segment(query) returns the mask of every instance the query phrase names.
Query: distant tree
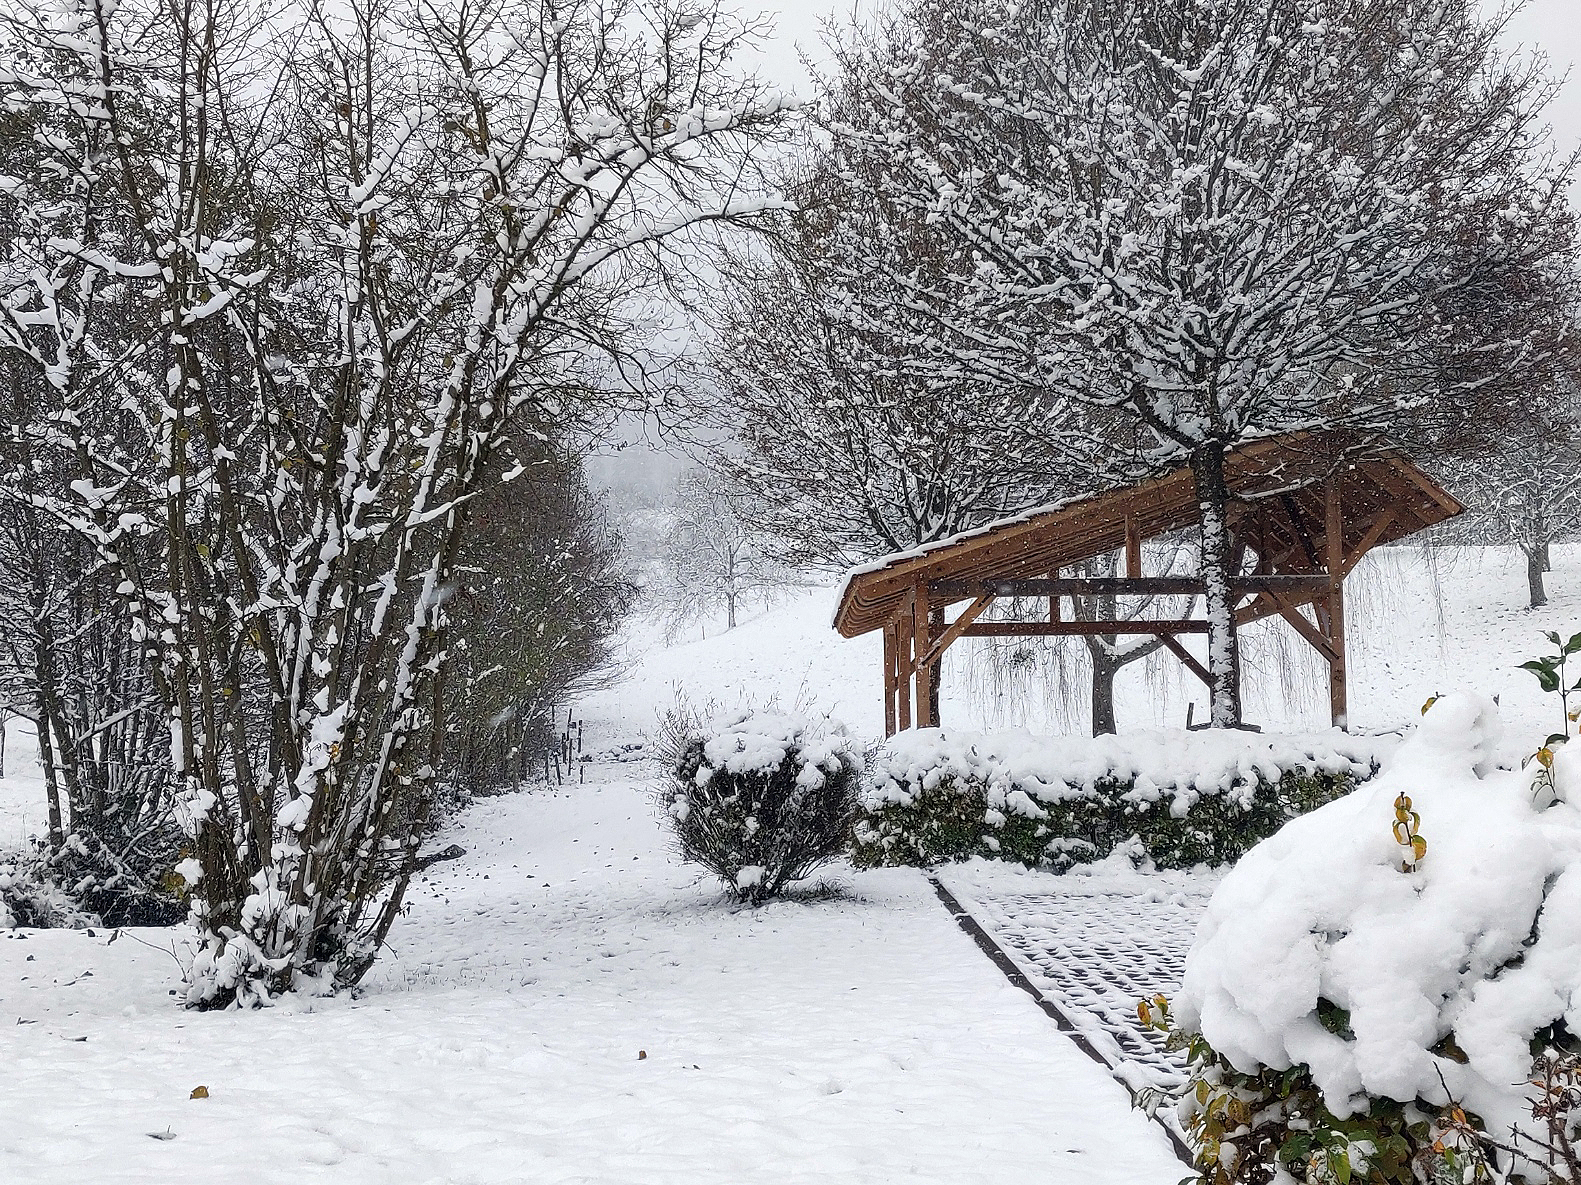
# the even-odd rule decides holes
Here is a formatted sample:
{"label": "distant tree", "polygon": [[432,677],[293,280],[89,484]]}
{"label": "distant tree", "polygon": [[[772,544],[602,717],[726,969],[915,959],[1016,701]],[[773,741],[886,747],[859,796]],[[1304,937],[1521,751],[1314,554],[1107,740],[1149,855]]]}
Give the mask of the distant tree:
{"label": "distant tree", "polygon": [[827,130],[879,205],[896,207],[933,231],[956,270],[942,286],[877,254],[848,266],[842,290],[870,326],[928,313],[935,350],[953,366],[1049,392],[1122,419],[1148,468],[1186,462],[1196,480],[1215,725],[1240,722],[1226,452],[1264,433],[1324,425],[1390,426],[1433,405],[1480,406],[1491,375],[1519,372],[1549,328],[1531,325],[1523,309],[1551,310],[1543,292],[1506,290],[1500,318],[1474,315],[1493,278],[1534,272],[1570,247],[1570,216],[1560,197],[1571,166],[1544,161],[1542,112],[1555,87],[1537,62],[1509,61],[1497,49],[1501,26],[1468,0],[1423,6],[1415,0],[1097,0],[1075,5],[1022,5],[1003,0],[909,0],[870,37],[852,39],[839,54],[840,87],[867,100],[834,108]]}
{"label": "distant tree", "polygon": [[[1010,368],[966,367],[943,351],[928,311],[896,298],[891,276],[903,273],[944,303],[961,291],[961,261],[915,211],[887,200],[882,184],[821,141],[807,148],[786,187],[798,203],[761,250],[727,259],[724,300],[713,309],[707,361],[720,398],[707,408],[706,422],[739,445],[733,453],[711,460],[754,498],[745,510],[767,539],[780,541],[790,561],[840,567],[929,543],[1090,486],[1096,418]],[[840,107],[866,103],[868,95],[837,85],[828,100]],[[863,301],[883,302],[884,317],[867,316]]]}
{"label": "distant tree", "polygon": [[748,597],[790,583],[790,573],[764,545],[762,533],[752,524],[762,518],[751,511],[754,495],[723,473],[699,467],[682,475],[677,485],[669,527],[663,541],[661,598],[668,607],[673,630],[692,619],[722,607],[728,629],[736,628],[739,608]]}
{"label": "distant tree", "polygon": [[510,787],[527,776],[554,742],[554,710],[608,667],[611,639],[635,599],[636,589],[625,573],[620,544],[601,499],[589,491],[579,461],[518,433],[509,463],[524,465],[523,475],[488,491],[473,505],[474,531],[459,555],[456,592],[450,604],[454,629],[452,700],[449,713],[452,740],[445,757],[445,771],[463,792],[484,793]]}
{"label": "distant tree", "polygon": [[1529,606],[1534,609],[1548,603],[1544,575],[1551,570],[1550,547],[1553,542],[1581,532],[1581,405],[1574,378],[1528,395],[1524,415],[1497,445],[1478,454],[1451,459],[1444,464],[1446,482],[1467,506],[1469,514],[1453,525],[1449,537],[1459,542],[1514,546],[1524,558]]}

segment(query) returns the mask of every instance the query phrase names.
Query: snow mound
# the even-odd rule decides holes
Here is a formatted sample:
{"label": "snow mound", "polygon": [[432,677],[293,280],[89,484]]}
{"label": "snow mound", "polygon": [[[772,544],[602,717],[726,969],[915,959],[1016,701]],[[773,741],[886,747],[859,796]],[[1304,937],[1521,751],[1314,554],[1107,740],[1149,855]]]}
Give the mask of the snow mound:
{"label": "snow mound", "polygon": [[[1531,1067],[1530,1039],[1558,1020],[1581,1033],[1581,752],[1563,754],[1556,770],[1557,793],[1534,800],[1532,772],[1496,768],[1492,757],[1500,734],[1497,708],[1478,696],[1458,694],[1439,699],[1373,782],[1292,822],[1249,852],[1221,883],[1199,928],[1176,1009],[1183,1028],[1199,1032],[1241,1072],[1306,1064],[1331,1110],[1342,1116],[1365,1108],[1367,1096],[1444,1103],[1444,1087],[1497,1132],[1529,1118],[1522,1092]],[[1396,797],[1408,795],[1429,848],[1414,872],[1402,871],[1403,850],[1393,834]],[[1349,1013],[1343,1026],[1319,1020],[1320,999]]]}

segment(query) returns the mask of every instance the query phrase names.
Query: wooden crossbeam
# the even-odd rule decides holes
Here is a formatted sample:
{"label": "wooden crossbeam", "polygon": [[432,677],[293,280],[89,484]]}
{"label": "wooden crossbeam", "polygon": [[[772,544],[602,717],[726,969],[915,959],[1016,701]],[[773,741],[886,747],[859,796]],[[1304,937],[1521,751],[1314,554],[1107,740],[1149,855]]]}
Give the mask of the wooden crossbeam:
{"label": "wooden crossbeam", "polygon": [[[1004,597],[1117,596],[1205,595],[1206,583],[1195,577],[1091,577],[1087,578],[1025,579],[990,581],[937,581],[929,587],[935,597],[957,600],[989,593]],[[1319,593],[1329,588],[1329,578],[1320,572],[1309,575],[1298,574],[1238,576],[1230,580],[1232,592],[1239,594],[1273,591]]]}
{"label": "wooden crossbeam", "polygon": [[973,624],[962,631],[963,636],[1098,636],[1139,634],[1164,636],[1180,633],[1208,633],[1209,622],[1198,619],[1168,619],[1160,620],[1026,622],[990,622]]}
{"label": "wooden crossbeam", "polygon": [[924,664],[931,663],[950,645],[960,637],[992,603],[997,598],[993,592],[985,592],[977,597],[973,603],[933,641],[928,650],[919,661]]}
{"label": "wooden crossbeam", "polygon": [[1275,594],[1271,594],[1279,604],[1277,611],[1292,627],[1328,661],[1332,663],[1334,652],[1331,641],[1300,613],[1298,608],[1284,601]]}

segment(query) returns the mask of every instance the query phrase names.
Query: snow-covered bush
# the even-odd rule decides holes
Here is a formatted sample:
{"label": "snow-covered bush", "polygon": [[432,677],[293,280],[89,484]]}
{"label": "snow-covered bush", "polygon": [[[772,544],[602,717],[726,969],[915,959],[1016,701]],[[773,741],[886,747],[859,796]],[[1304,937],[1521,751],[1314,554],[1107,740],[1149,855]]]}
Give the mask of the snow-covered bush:
{"label": "snow-covered bush", "polygon": [[1059,869],[1102,858],[1136,837],[1154,864],[1170,868],[1231,862],[1292,818],[1346,793],[1374,773],[1386,742],[1331,732],[1302,736],[1271,736],[1235,731],[1161,731],[1102,737],[1039,737],[1024,731],[984,735],[934,729],[905,731],[886,742],[864,778],[854,833],[854,859],[859,866],[923,865],[980,855]]}
{"label": "snow-covered bush", "polygon": [[1581,748],[1563,746],[1541,788],[1538,764],[1502,769],[1494,756],[1499,727],[1495,706],[1476,696],[1438,698],[1374,782],[1287,825],[1249,853],[1222,881],[1201,924],[1177,1005],[1179,1040],[1191,1043],[1196,1072],[1182,1115],[1198,1135],[1202,1177],[1207,1182],[1323,1181],[1576,1181],[1574,1142],[1581,1115],[1581,779]]}
{"label": "snow-covered bush", "polygon": [[15,927],[78,929],[102,923],[98,917],[84,910],[50,873],[45,855],[38,851],[14,851],[0,852],[0,930]]}
{"label": "snow-covered bush", "polygon": [[843,728],[830,721],[772,710],[748,710],[721,717],[700,728],[683,714],[672,714],[662,754],[670,777],[661,797],[684,858],[714,871],[737,899],[755,905],[775,896],[787,886],[842,853],[849,840],[852,809],[862,763],[860,751]]}

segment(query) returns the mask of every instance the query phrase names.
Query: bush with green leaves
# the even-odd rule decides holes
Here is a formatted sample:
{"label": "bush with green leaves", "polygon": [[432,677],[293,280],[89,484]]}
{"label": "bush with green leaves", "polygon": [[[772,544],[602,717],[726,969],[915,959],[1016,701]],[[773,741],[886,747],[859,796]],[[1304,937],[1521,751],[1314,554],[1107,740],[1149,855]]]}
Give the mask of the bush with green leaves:
{"label": "bush with green leaves", "polygon": [[703,865],[720,878],[733,898],[756,907],[843,853],[849,841],[855,794],[862,767],[862,752],[842,727],[830,721],[767,709],[739,711],[704,724],[683,708],[669,714],[659,752],[669,775],[660,798],[685,860]]}
{"label": "bush with green leaves", "polygon": [[854,831],[854,861],[861,867],[892,865],[926,866],[978,856],[1059,870],[1103,858],[1136,840],[1153,864],[1168,869],[1229,863],[1291,819],[1349,792],[1376,772],[1383,742],[1336,733],[1274,737],[1242,732],[1158,732],[1090,738],[1033,736],[1025,732],[986,736],[927,729],[899,734],[882,747],[864,779]]}
{"label": "bush with green leaves", "polygon": [[1263,1185],[1271,1181],[1450,1185],[1581,1185],[1581,1012],[1581,765],[1561,751],[1547,770],[1513,767],[1496,704],[1475,694],[1435,696],[1376,780],[1295,820],[1249,852],[1224,875],[1198,925],[1172,1012],[1158,999],[1142,1008],[1143,1022],[1168,1032],[1191,1059],[1191,1080],[1179,1115],[1196,1144],[1202,1185]]}
{"label": "bush with green leaves", "polygon": [[[1193,1185],[1267,1185],[1270,1181],[1314,1185],[1486,1185],[1495,1179],[1485,1125],[1453,1101],[1435,1104],[1420,1099],[1407,1104],[1383,1097],[1369,1097],[1342,1116],[1329,1108],[1307,1065],[1242,1072],[1198,1034],[1178,1029],[1165,996],[1141,1002],[1138,1010],[1142,1025],[1168,1035],[1168,1048],[1186,1053],[1190,1078],[1176,1102],[1177,1117],[1195,1153]],[[1348,1035],[1349,1013],[1325,999],[1316,1014],[1323,1029],[1343,1039]],[[1158,1092],[1144,1092],[1139,1103],[1149,1109],[1166,1102]]]}

